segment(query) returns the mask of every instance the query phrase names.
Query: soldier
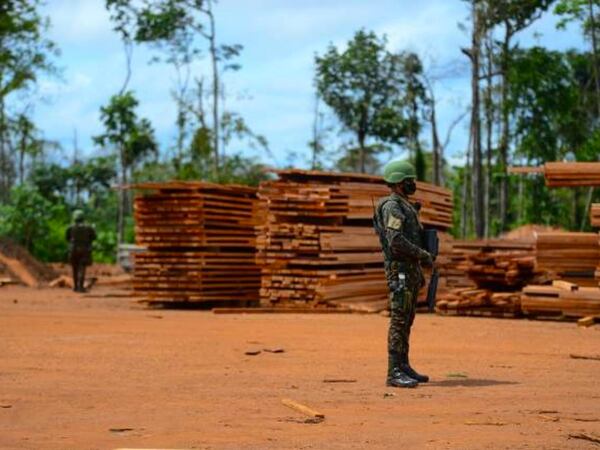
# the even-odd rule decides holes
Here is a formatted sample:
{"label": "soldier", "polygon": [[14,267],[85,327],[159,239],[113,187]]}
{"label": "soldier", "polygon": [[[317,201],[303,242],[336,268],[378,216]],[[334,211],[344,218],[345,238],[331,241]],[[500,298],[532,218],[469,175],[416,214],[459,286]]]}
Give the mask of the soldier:
{"label": "soldier", "polygon": [[419,221],[417,207],[409,202],[408,197],[416,192],[415,169],[410,163],[402,161],[392,161],[384,167],[384,179],[392,191],[391,195],[380,200],[374,214],[374,226],[380,239],[384,255],[386,279],[390,290],[391,314],[388,342],[388,362],[387,385],[395,387],[416,387],[419,382],[427,382],[429,377],[418,373],[409,365],[409,344],[410,330],[414,320],[418,293],[425,283],[421,265],[432,266],[433,256],[422,248],[422,226]]}
{"label": "soldier", "polygon": [[76,210],[73,214],[73,219],[74,223],[69,226],[66,232],[66,238],[69,243],[69,258],[72,266],[73,280],[74,285],[72,289],[76,292],[85,292],[84,284],[86,267],[91,264],[92,258],[92,242],[96,239],[96,235],[94,227],[84,222],[84,216],[82,211]]}

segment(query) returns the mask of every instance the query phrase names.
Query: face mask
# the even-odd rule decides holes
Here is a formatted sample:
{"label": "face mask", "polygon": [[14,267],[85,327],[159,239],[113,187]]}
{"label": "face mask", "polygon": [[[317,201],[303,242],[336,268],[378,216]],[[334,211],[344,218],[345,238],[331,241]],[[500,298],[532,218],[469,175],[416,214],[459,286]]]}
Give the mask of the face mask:
{"label": "face mask", "polygon": [[403,186],[403,190],[407,195],[411,195],[415,193],[417,188],[414,180],[408,180],[404,182]]}

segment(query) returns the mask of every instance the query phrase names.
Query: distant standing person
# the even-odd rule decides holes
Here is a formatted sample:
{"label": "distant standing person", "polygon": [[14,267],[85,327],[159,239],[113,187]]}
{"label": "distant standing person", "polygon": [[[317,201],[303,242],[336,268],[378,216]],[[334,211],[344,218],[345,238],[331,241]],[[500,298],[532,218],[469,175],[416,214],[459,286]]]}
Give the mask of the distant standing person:
{"label": "distant standing person", "polygon": [[391,191],[391,195],[380,200],[376,208],[373,221],[382,246],[387,283],[390,290],[391,314],[388,338],[388,369],[386,385],[396,387],[416,387],[418,383],[429,381],[429,376],[418,374],[411,366],[409,360],[409,342],[410,332],[415,316],[418,293],[425,283],[421,265],[432,266],[433,256],[422,248],[422,226],[419,220],[417,207],[409,202],[408,196],[416,192],[415,169],[410,163],[403,161],[392,161],[384,167],[384,178]]}
{"label": "distant standing person", "polygon": [[69,259],[72,267],[73,279],[73,290],[76,292],[86,292],[84,287],[86,267],[92,263],[92,244],[96,237],[96,233],[94,227],[84,222],[84,215],[82,211],[76,210],[73,214],[73,223],[68,228],[66,232],[66,238],[69,244]]}

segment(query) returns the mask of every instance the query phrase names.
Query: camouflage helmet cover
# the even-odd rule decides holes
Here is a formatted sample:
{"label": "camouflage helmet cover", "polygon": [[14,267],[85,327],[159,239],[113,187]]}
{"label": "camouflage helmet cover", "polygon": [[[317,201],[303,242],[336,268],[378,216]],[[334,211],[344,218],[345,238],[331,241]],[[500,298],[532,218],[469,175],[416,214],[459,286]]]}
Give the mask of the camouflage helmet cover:
{"label": "camouflage helmet cover", "polygon": [[83,211],[79,210],[75,210],[73,213],[73,220],[76,222],[82,222],[84,219],[84,215]]}
{"label": "camouflage helmet cover", "polygon": [[384,168],[383,179],[389,184],[393,184],[400,183],[406,179],[410,178],[414,179],[416,176],[415,170],[412,164],[407,161],[396,160],[388,163]]}

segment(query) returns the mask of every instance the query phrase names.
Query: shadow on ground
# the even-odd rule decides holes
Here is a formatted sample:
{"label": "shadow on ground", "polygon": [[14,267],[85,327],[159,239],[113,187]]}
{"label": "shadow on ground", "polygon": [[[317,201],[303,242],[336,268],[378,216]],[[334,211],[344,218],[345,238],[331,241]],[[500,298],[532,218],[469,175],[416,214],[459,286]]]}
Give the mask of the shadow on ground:
{"label": "shadow on ground", "polygon": [[471,379],[466,378],[462,379],[450,379],[439,381],[433,381],[428,383],[429,386],[440,387],[482,387],[498,385],[512,385],[519,384],[518,382],[510,381],[497,380],[485,379]]}

